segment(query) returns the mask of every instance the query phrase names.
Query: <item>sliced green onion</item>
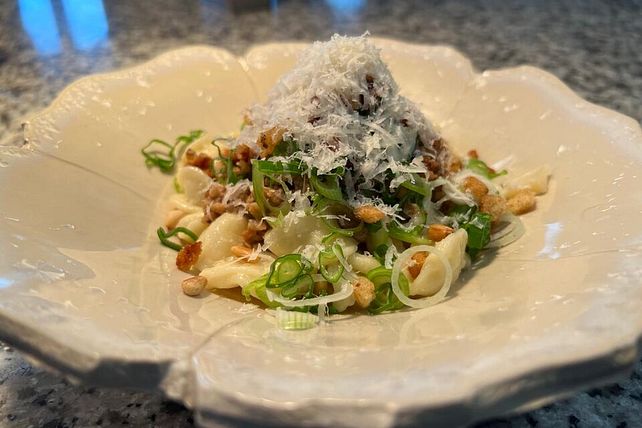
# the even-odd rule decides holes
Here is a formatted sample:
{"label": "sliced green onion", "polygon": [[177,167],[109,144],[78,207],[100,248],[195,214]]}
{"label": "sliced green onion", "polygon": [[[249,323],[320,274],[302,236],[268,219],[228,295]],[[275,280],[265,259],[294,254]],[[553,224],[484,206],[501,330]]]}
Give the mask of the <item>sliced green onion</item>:
{"label": "sliced green onion", "polygon": [[489,179],[495,178],[499,176],[505,175],[508,173],[506,169],[496,172],[491,168],[484,162],[478,159],[469,159],[466,165],[466,168]]}
{"label": "sliced green onion", "polygon": [[385,247],[384,254],[388,247],[391,243],[389,235],[387,229],[382,226],[384,225],[380,222],[375,223],[367,225],[368,234],[366,238],[366,242],[368,250],[369,251],[376,256],[379,248]]}
{"label": "sliced green onion", "polygon": [[272,156],[281,156],[286,157],[290,156],[299,150],[298,145],[295,140],[289,139],[284,139],[276,145],[272,153]]}
{"label": "sliced green onion", "polygon": [[418,194],[424,197],[430,197],[431,193],[431,187],[427,181],[416,174],[412,174],[412,180],[409,180],[402,183],[401,186]]}
{"label": "sliced green onion", "polygon": [[[337,253],[343,258],[343,251],[340,245],[336,244],[319,252],[318,261],[319,267],[319,271],[323,277],[329,282],[333,284],[337,283],[341,279],[345,269],[339,261]],[[333,269],[328,269],[328,267],[333,267]]]}
{"label": "sliced green onion", "polygon": [[349,206],[321,197],[316,200],[315,213],[320,216],[325,225],[335,234],[346,236],[353,236],[353,234],[360,231],[364,227],[364,223],[361,220],[355,227],[342,227],[337,219],[333,218],[327,218],[330,216],[339,216],[343,215],[348,217],[353,215],[353,210]]}
{"label": "sliced green onion", "polygon": [[308,274],[312,271],[312,263],[300,254],[288,254],[278,258],[271,264],[266,283],[266,288],[283,288],[292,287],[297,285],[297,280],[301,277]]}
{"label": "sliced green onion", "polygon": [[[368,308],[369,312],[376,314],[387,311],[400,309],[404,307],[392,290],[391,282],[392,270],[381,266],[369,271],[366,276],[375,286],[375,298]],[[406,277],[400,274],[399,284],[402,291],[407,295],[409,294],[409,283]]]}
{"label": "sliced green onion", "polygon": [[354,291],[353,287],[349,281],[344,281],[339,283],[332,294],[322,296],[293,300],[285,298],[269,289],[266,289],[269,297],[284,306],[292,308],[298,307],[303,308],[332,303],[349,297]]}
{"label": "sliced green onion", "polygon": [[286,174],[299,175],[304,172],[303,164],[299,162],[275,162],[267,160],[253,160],[253,164],[256,164],[258,171],[264,174]]}
{"label": "sliced green onion", "polygon": [[289,286],[283,287],[281,291],[281,295],[286,298],[293,298],[299,296],[310,296],[314,286],[314,280],[310,274],[304,274],[297,277],[294,282],[293,285]]}
{"label": "sliced green onion", "polygon": [[235,172],[234,174],[233,164],[233,160],[234,150],[230,149],[228,157],[223,156],[221,149],[217,143],[217,141],[229,141],[225,138],[215,138],[211,144],[215,146],[218,152],[219,160],[224,163],[223,169],[217,172],[214,160],[211,164],[210,169],[212,173],[212,176],[216,177],[223,174],[226,184],[234,184],[238,182],[239,178]]}
{"label": "sliced green onion", "polygon": [[332,232],[322,238],[321,243],[324,244],[329,244],[333,242],[340,237],[345,235],[336,232]]}
{"label": "sliced green onion", "polygon": [[254,198],[262,212],[264,216],[267,215],[276,215],[283,214],[289,211],[290,207],[286,200],[279,206],[273,206],[267,199],[265,195],[265,179],[275,181],[283,186],[283,183],[261,172],[259,168],[259,161],[253,160],[252,163],[252,182]]}
{"label": "sliced green onion", "polygon": [[266,285],[268,274],[266,274],[253,281],[248,284],[242,288],[242,295],[249,301],[253,296],[252,291],[260,301],[267,306],[271,308],[275,308],[281,306],[276,302],[274,302],[269,299],[266,289]]}
{"label": "sliced green onion", "polygon": [[343,201],[343,195],[339,183],[339,179],[338,175],[317,175],[313,170],[310,175],[310,183],[315,191],[327,199],[340,202]]}
{"label": "sliced green onion", "polygon": [[192,143],[203,134],[203,130],[193,130],[187,135],[183,135],[178,137],[173,145],[162,140],[158,139],[153,139],[145,146],[141,150],[148,168],[157,167],[164,173],[169,173],[173,172],[177,160],[180,156],[182,152],[188,145]]}
{"label": "sliced green onion", "polygon": [[284,330],[303,330],[312,328],[317,324],[318,317],[308,312],[304,312],[292,310],[285,310],[279,307],[276,312],[277,327]]}
{"label": "sliced green onion", "polygon": [[373,252],[373,256],[380,262],[378,263],[384,264],[385,262],[385,255],[387,254],[389,247],[389,245],[385,244],[380,244],[375,248]]}
{"label": "sliced green onion", "polygon": [[477,212],[472,216],[470,220],[462,225],[461,226],[468,234],[467,250],[470,256],[473,257],[490,242],[491,230],[491,221],[492,219],[490,215],[486,213]]}
{"label": "sliced green onion", "polygon": [[263,215],[277,215],[287,213],[290,209],[290,205],[286,200],[279,206],[274,206],[270,204],[265,195],[265,179],[269,180],[278,184],[282,187],[284,191],[288,190],[284,182],[277,177],[279,175],[299,175],[303,173],[305,165],[299,162],[276,162],[254,159],[252,162],[252,181],[254,198],[262,211]]}
{"label": "sliced green onion", "polygon": [[183,247],[183,246],[170,240],[169,238],[176,236],[181,233],[187,236],[194,242],[199,238],[195,233],[188,229],[183,227],[177,227],[167,232],[161,227],[157,229],[157,235],[159,239],[163,245],[176,251],[180,251]]}
{"label": "sliced green onion", "polygon": [[399,224],[395,222],[391,222],[388,226],[388,232],[390,237],[405,242],[410,243],[414,245],[426,245],[432,242],[423,235],[424,230],[424,226],[422,225],[415,226],[409,229],[403,228]]}

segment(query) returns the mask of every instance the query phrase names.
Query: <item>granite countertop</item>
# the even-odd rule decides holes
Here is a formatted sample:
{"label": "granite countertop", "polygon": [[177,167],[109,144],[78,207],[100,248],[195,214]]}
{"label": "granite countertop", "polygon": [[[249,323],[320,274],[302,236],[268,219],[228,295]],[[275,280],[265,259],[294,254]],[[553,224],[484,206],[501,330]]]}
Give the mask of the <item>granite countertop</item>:
{"label": "granite countertop", "polygon": [[[642,120],[642,2],[569,1],[507,2],[332,0],[303,2],[268,0],[209,1],[158,0],[151,2],[84,0],[82,9],[65,8],[73,3],[65,1],[20,1],[0,0],[0,141],[19,142],[21,118],[46,106],[67,84],[84,75],[111,70],[145,61],[164,51],[188,44],[215,44],[238,54],[254,43],[267,41],[328,39],[333,33],[360,34],[367,30],[377,37],[390,37],[413,42],[452,45],[469,57],[478,69],[498,68],[528,63],[551,71],[586,99]],[[0,344],[0,426],[71,427],[128,425],[181,427],[195,424],[191,412],[179,404],[164,399],[160,394],[95,388],[70,385],[63,377],[32,366],[19,352]],[[642,363],[630,377],[618,383],[579,394],[536,411],[480,423],[476,427],[642,427]]]}

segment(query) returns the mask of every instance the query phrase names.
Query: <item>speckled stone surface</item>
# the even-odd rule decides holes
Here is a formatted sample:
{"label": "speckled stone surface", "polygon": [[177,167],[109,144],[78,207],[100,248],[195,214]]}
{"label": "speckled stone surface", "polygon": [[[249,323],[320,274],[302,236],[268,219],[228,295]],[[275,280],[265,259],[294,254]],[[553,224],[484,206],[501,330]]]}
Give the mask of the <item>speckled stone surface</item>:
{"label": "speckled stone surface", "polygon": [[[470,58],[479,70],[529,63],[553,72],[586,99],[642,120],[642,1],[525,1],[507,2],[330,0],[309,2],[255,0],[215,1],[157,0],[153,2],[105,1],[103,22],[99,7],[83,17],[64,9],[65,1],[0,1],[0,141],[20,143],[19,127],[23,117],[48,105],[59,91],[80,76],[136,64],[167,50],[188,44],[215,44],[239,54],[254,43],[269,41],[326,39],[333,33],[360,34],[367,30],[379,37],[391,37],[413,42],[453,45]],[[160,394],[101,389],[71,385],[60,376],[34,367],[17,351],[0,345],[0,426],[32,427],[143,426],[183,427],[195,424],[192,413],[178,404],[167,401]],[[642,427],[642,363],[632,375],[617,384],[585,392],[528,414],[482,422],[476,427]],[[100,7],[100,0],[87,0],[82,3]],[[107,23],[108,32],[100,33],[101,22]]]}

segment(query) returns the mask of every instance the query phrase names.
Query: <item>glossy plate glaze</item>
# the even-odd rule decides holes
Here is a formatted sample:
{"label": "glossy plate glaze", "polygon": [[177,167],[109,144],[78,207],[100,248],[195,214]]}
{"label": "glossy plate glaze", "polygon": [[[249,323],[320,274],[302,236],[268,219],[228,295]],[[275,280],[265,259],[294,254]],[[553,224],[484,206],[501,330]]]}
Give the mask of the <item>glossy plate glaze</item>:
{"label": "glossy plate glaze", "polygon": [[69,86],[48,109],[27,121],[24,148],[0,147],[0,337],[74,379],[100,385],[160,389],[197,410],[202,424],[276,423],[298,425],[384,426],[422,422],[455,426],[493,415],[536,406],[578,389],[626,374],[636,360],[642,325],[642,132],[636,121],[582,100],[551,75],[531,67],[476,73],[465,57],[448,47],[410,45],[395,41],[375,39],[403,92],[421,106],[456,150],[479,149],[484,158],[507,167],[515,175],[546,163],[554,170],[549,193],[539,200],[538,210],[523,217],[527,233],[516,243],[495,253],[488,252],[455,286],[444,303],[428,309],[373,316],[343,316],[320,328],[296,332],[277,330],[272,318],[257,307],[216,295],[192,298],[182,295],[171,251],[158,245],[154,232],[162,217],[159,201],[172,179],[145,168],[139,150],[151,138],[169,139],[194,128],[221,134],[236,129],[245,106],[262,99],[275,80],[292,65],[303,44],[270,44],[251,49],[242,59],[212,47],[190,47],[168,53],[135,68],[83,79]]}

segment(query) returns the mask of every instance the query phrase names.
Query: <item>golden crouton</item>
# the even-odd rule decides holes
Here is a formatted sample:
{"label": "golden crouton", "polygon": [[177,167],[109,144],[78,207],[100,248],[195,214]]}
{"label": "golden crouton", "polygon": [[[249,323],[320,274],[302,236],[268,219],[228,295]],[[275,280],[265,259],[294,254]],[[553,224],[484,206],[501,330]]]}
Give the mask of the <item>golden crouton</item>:
{"label": "golden crouton", "polygon": [[367,308],[375,298],[375,288],[374,283],[365,277],[359,276],[353,283],[355,300],[357,305],[362,308]]}
{"label": "golden crouton", "polygon": [[375,207],[371,205],[364,205],[357,207],[354,211],[355,216],[359,219],[363,221],[368,224],[375,223],[383,219],[385,215],[382,211]]}
{"label": "golden crouton", "polygon": [[529,189],[521,189],[508,199],[506,203],[508,210],[512,213],[516,215],[520,215],[531,211],[535,209],[536,205],[535,193]]}
{"label": "golden crouton", "polygon": [[176,266],[181,270],[185,272],[189,272],[198,260],[202,251],[202,242],[198,241],[192,244],[188,244],[184,245],[177,255],[176,260]]}
{"label": "golden crouton", "polygon": [[462,187],[466,193],[470,194],[476,201],[480,201],[482,197],[488,194],[488,187],[480,180],[472,176],[468,176],[463,180]]}
{"label": "golden crouton", "polygon": [[492,221],[496,223],[506,210],[506,202],[501,196],[497,195],[484,195],[480,201],[480,211],[484,213],[490,214]]}

